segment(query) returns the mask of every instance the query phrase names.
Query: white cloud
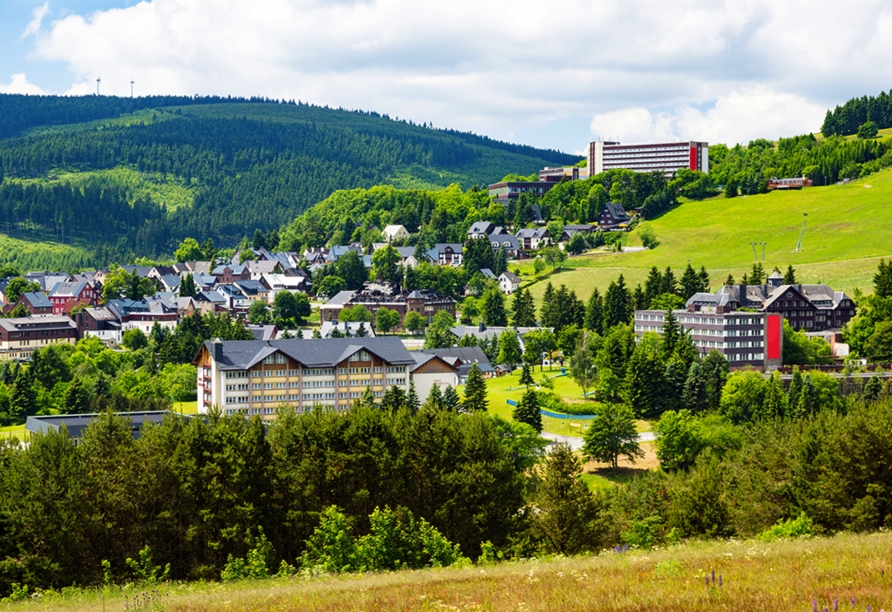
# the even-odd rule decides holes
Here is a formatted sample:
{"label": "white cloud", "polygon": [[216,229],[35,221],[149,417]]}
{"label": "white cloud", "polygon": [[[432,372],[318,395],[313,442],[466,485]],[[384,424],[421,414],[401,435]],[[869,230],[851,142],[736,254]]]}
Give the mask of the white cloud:
{"label": "white cloud", "polygon": [[45,2],[44,4],[32,10],[32,18],[24,30],[21,35],[21,40],[35,34],[40,30],[43,20],[50,11],[48,2]]}
{"label": "white cloud", "polygon": [[702,140],[732,144],[745,144],[757,138],[772,139],[817,131],[823,119],[825,108],[796,95],[778,92],[762,86],[736,89],[726,95],[719,96],[711,108],[700,110],[690,105],[681,105],[671,111],[654,113],[644,108],[630,108],[594,115],[590,125],[592,136],[604,140],[618,140],[622,142],[650,142],[684,140]]}
{"label": "white cloud", "polygon": [[54,88],[73,92],[95,92],[95,79],[101,72],[103,93],[129,95],[129,80],[135,79],[137,93],[261,95],[370,110],[499,137],[533,131],[543,134],[542,126],[575,118],[580,133],[562,133],[546,144],[572,150],[585,146],[587,121],[604,137],[617,132],[647,139],[698,132],[721,142],[758,137],[819,129],[821,118],[814,113],[854,95],[876,94],[892,80],[892,6],[883,0],[849,0],[842,20],[838,4],[825,0],[676,0],[554,0],[546,5],[532,0],[422,2],[406,0],[144,0],[130,7],[64,17],[43,28],[36,20],[34,58],[66,63],[75,81]]}
{"label": "white cloud", "polygon": [[19,94],[42,95],[47,93],[39,87],[29,82],[25,74],[21,73],[12,75],[11,80],[9,84],[4,84],[0,83],[0,94]]}

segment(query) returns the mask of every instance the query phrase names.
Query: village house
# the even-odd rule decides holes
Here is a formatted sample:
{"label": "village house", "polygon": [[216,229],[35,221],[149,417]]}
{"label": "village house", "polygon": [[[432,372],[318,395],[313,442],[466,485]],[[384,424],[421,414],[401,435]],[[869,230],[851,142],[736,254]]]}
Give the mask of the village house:
{"label": "village house", "polygon": [[404,241],[410,239],[410,234],[403,225],[387,225],[382,232],[387,242],[392,243],[396,241]]}

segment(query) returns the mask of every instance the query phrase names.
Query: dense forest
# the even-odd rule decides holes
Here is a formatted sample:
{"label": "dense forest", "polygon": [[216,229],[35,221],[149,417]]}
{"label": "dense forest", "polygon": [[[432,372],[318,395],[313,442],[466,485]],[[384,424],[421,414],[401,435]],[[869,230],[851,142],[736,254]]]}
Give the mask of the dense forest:
{"label": "dense forest", "polygon": [[866,123],[871,122],[875,123],[879,129],[892,127],[892,89],[888,94],[881,91],[877,97],[865,96],[848,100],[844,105],[835,107],[833,111],[828,110],[820,132],[826,137],[837,135],[852,135],[858,133],[860,127]]}
{"label": "dense forest", "polygon": [[[507,167],[533,171],[547,165],[575,163],[578,157],[501,142],[471,134],[428,128],[379,115],[260,100],[204,98],[73,98],[0,96],[0,107],[6,111],[0,130],[0,177],[4,177],[0,211],[8,235],[29,238],[41,233],[55,240],[104,245],[106,260],[168,253],[182,237],[212,238],[220,245],[232,244],[257,229],[272,230],[337,190],[398,181],[435,186],[457,182],[467,188],[499,180]],[[53,172],[88,173],[124,167],[153,180],[174,180],[194,192],[193,204],[169,209],[151,199],[135,200],[125,187],[103,177],[74,186],[52,179]]]}

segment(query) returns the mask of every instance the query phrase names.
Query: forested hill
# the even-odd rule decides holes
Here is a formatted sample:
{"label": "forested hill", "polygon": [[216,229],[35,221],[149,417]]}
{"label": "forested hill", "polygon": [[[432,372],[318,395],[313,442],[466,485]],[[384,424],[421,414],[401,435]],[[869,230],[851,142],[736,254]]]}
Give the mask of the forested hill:
{"label": "forested hill", "polygon": [[335,191],[390,183],[398,186],[434,188],[456,183],[466,187],[494,182],[509,172],[531,173],[547,165],[564,165],[578,162],[578,156],[496,141],[483,136],[417,125],[369,112],[349,111],[258,99],[191,98],[175,97],[142,98],[14,96],[0,96],[0,168],[5,179],[0,187],[0,231],[14,237],[95,244],[96,264],[135,255],[149,256],[172,252],[173,246],[186,235],[227,245],[259,229],[266,231],[276,228]]}

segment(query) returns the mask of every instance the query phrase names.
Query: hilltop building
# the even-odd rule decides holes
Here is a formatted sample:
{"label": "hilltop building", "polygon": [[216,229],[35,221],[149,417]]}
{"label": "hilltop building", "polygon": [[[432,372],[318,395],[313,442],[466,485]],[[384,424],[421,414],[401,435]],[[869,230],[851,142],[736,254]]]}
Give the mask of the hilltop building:
{"label": "hilltop building", "polygon": [[594,141],[590,143],[588,155],[588,175],[593,176],[612,169],[626,169],[638,172],[661,172],[669,176],[683,168],[708,172],[708,143],[696,141],[667,143],[622,145],[617,142]]}

